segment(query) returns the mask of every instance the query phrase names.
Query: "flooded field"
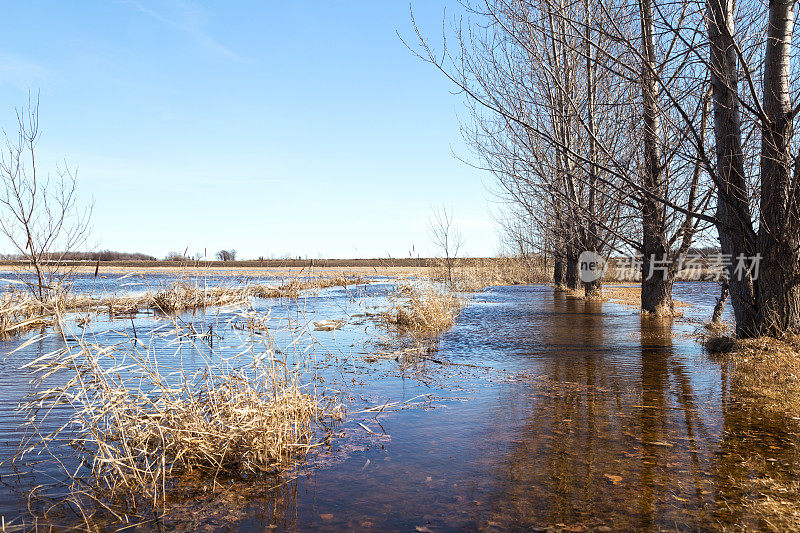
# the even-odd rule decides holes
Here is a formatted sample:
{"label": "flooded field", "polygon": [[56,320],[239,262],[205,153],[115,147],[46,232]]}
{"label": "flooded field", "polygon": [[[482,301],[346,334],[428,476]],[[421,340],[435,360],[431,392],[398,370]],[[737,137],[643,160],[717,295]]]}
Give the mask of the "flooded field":
{"label": "flooded field", "polygon": [[[276,343],[301,355],[303,369],[317,394],[334,396],[345,405],[347,416],[333,430],[328,445],[317,447],[300,469],[246,483],[226,480],[168,501],[166,517],[136,526],[137,530],[217,531],[340,530],[390,531],[521,530],[553,528],[564,531],[781,529],[798,522],[795,480],[799,467],[797,419],[760,413],[730,390],[724,363],[709,359],[693,334],[701,321],[709,317],[718,286],[710,283],[677,283],[674,297],[690,304],[681,320],[642,318],[636,310],[612,303],[587,301],[556,293],[547,285],[498,287],[471,295],[455,326],[440,336],[437,350],[419,361],[396,349],[396,339],[374,316],[386,306],[391,281],[379,279],[356,286],[323,289],[295,300],[251,299],[249,305],[182,314],[175,323],[150,315],[114,320],[98,316],[68,335],[89,335],[100,344],[144,342],[178,323],[194,332],[214,331],[217,352],[232,355],[249,333],[237,328],[247,313],[269,314],[276,325]],[[21,366],[64,345],[63,337],[36,332],[0,342],[0,462],[0,515],[12,527],[33,523],[41,515],[60,525],[81,524],[68,510],[47,511],[61,498],[61,471],[45,459],[13,464],[6,460],[16,454],[23,431],[17,406],[31,390],[31,374]],[[78,281],[79,290],[133,292],[166,280],[108,277],[99,288],[90,277]],[[202,364],[195,343],[166,343],[158,351],[160,364]],[[65,443],[56,452],[71,469],[79,462]],[[319,332],[313,322],[344,319],[342,328]],[[55,427],[70,416],[66,409],[48,420]],[[41,496],[29,501],[30,491],[39,485]],[[125,524],[104,522],[111,531]]]}

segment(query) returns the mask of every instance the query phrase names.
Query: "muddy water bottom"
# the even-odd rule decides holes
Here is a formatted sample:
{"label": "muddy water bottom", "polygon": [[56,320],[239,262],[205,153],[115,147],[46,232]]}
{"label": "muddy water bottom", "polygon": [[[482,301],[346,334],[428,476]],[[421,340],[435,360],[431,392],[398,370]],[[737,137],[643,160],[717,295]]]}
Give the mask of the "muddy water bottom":
{"label": "muddy water bottom", "polygon": [[[799,472],[796,420],[757,412],[730,389],[724,365],[710,360],[693,337],[694,320],[709,313],[717,292],[714,283],[676,284],[676,297],[695,304],[686,320],[644,319],[631,309],[605,302],[587,302],[555,293],[547,286],[503,287],[477,294],[452,330],[442,336],[434,361],[412,368],[392,359],[365,364],[364,325],[351,322],[341,330],[317,336],[336,360],[330,380],[346,385],[355,407],[397,402],[394,409],[352,416],[340,429],[331,449],[315,458],[313,468],[294,480],[270,479],[254,487],[225,489],[177,502],[166,523],[140,526],[141,530],[215,531],[342,530],[388,531],[533,530],[550,528],[569,531],[662,530],[711,530],[743,527],[780,529],[796,507],[797,495],[787,491]],[[306,315],[332,318],[352,312],[353,294],[336,288],[297,304]],[[0,513],[12,518],[23,499],[8,486],[0,486]],[[15,387],[0,385],[5,398],[21,395],[25,382],[18,376]],[[8,416],[0,429],[0,442],[14,439]],[[136,323],[140,332],[147,330],[147,318]],[[358,297],[379,298],[367,291]]]}

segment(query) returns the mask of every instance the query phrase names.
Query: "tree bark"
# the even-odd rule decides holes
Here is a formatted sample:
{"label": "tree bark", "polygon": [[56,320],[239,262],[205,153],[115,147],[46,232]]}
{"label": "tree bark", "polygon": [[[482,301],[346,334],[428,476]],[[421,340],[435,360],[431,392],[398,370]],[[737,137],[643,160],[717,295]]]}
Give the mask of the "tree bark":
{"label": "tree bark", "polygon": [[[707,0],[707,7],[715,138],[716,142],[716,182],[718,190],[717,227],[722,253],[732,258],[753,257],[755,250],[755,238],[748,201],[747,186],[745,178],[738,94],[738,62],[733,39],[734,31],[733,0]],[[746,337],[757,334],[755,288],[751,274],[745,273],[740,276],[735,275],[734,264],[726,266],[729,281],[731,301],[736,321],[737,335]]]}
{"label": "tree bark", "polygon": [[565,281],[567,289],[575,291],[579,290],[581,285],[578,266],[578,254],[574,246],[569,246],[567,251]]}
{"label": "tree bark", "polygon": [[756,301],[759,313],[758,319],[759,333],[774,336],[800,332],[800,218],[798,214],[798,187],[792,183],[792,159],[790,151],[790,141],[792,137],[792,100],[790,90],[790,57],[795,11],[795,0],[770,0],[763,80],[763,109],[768,121],[762,121],[760,221],[757,242],[759,251],[762,255],[759,276],[756,281]]}
{"label": "tree bark", "polygon": [[[588,228],[583,228],[584,242],[585,249],[599,254],[600,244],[598,234],[597,192],[598,170],[596,163],[597,159],[597,149],[595,141],[596,130],[595,117],[596,79],[595,78],[596,72],[592,39],[592,12],[589,4],[590,0],[585,0],[585,11],[586,21],[585,28],[587,95],[588,156],[589,160],[588,177]],[[602,299],[602,283],[601,278],[593,281],[584,283],[584,293],[586,299]]]}
{"label": "tree bark", "polygon": [[[666,197],[663,157],[661,147],[661,127],[657,99],[657,68],[653,21],[652,0],[640,0],[642,45],[642,87],[644,131],[644,153],[645,171],[642,186],[653,195],[644,195],[641,202],[643,270],[641,281],[641,311],[657,315],[673,314],[672,290],[674,279],[673,267],[666,267],[666,262],[671,260],[669,247],[666,238],[666,214],[664,205],[656,202],[654,198]],[[663,269],[653,269],[655,261],[661,262]]]}
{"label": "tree bark", "polygon": [[561,258],[556,258],[554,264],[553,276],[553,280],[556,290],[563,290],[565,281],[566,266],[564,260]]}
{"label": "tree bark", "polygon": [[670,268],[663,271],[656,271],[649,279],[645,279],[647,272],[643,272],[642,286],[641,305],[642,311],[655,316],[668,316],[673,314],[674,310],[674,303],[672,297],[672,292],[675,276],[674,269]]}
{"label": "tree bark", "polygon": [[720,295],[717,299],[712,315],[711,324],[720,324],[723,311],[729,295],[729,287],[727,279],[722,282],[720,291]]}

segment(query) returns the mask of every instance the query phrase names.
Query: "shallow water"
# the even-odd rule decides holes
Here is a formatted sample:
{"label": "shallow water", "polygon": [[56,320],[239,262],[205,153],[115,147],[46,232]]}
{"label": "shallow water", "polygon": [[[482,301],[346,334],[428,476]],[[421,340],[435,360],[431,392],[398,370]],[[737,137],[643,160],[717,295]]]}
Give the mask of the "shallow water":
{"label": "shallow water", "polygon": [[[345,389],[352,398],[350,412],[389,401],[402,402],[376,416],[372,413],[353,415],[340,427],[331,449],[313,459],[313,468],[305,475],[272,489],[280,480],[180,502],[181,513],[166,524],[169,530],[364,530],[385,531],[512,530],[553,527],[577,531],[599,528],[659,530],[725,529],[737,526],[766,527],[752,505],[763,498],[764,479],[793,480],[798,470],[796,421],[754,412],[729,389],[725,367],[709,359],[691,334],[699,320],[709,317],[718,286],[710,283],[677,283],[675,297],[693,304],[682,319],[647,319],[632,309],[606,302],[588,302],[556,293],[548,286],[500,287],[476,294],[454,328],[443,335],[434,361],[412,368],[390,358],[370,363],[363,356],[376,350],[373,326],[354,315],[382,302],[386,286],[378,283],[357,289],[332,288],[294,302],[254,301],[254,306],[305,321],[350,317],[347,326],[334,332],[313,332],[313,353],[328,384]],[[29,389],[29,376],[18,366],[62,342],[53,337],[33,344],[0,361],[0,462],[16,450],[20,419],[13,409]],[[15,474],[8,464],[0,467],[0,512],[7,520],[22,519],[26,490],[53,473],[36,469]],[[91,326],[99,341],[121,340],[132,329],[131,322],[94,319]],[[231,310],[211,310],[182,317],[199,328],[213,322],[223,332]],[[138,337],[145,338],[160,321],[144,316],[135,320]],[[5,354],[26,340],[22,337],[2,343]],[[108,290],[125,290],[110,283]]]}

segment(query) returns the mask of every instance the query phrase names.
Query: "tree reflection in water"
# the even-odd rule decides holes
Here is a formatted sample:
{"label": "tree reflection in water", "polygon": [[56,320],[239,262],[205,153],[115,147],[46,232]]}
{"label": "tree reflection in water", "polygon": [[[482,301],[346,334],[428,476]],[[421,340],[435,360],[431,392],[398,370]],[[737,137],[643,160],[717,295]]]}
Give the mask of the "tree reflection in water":
{"label": "tree reflection in water", "polygon": [[[513,527],[546,527],[555,525],[652,530],[665,529],[698,530],[736,527],[740,524],[769,529],[769,512],[774,523],[793,524],[790,505],[763,504],[778,498],[778,490],[796,488],[797,463],[796,436],[786,426],[786,417],[768,417],[743,407],[723,379],[723,384],[706,382],[707,374],[695,370],[700,347],[692,340],[682,339],[671,318],[640,317],[638,332],[620,326],[613,314],[603,312],[603,303],[555,295],[548,323],[536,328],[546,352],[533,354],[536,378],[530,381],[524,393],[511,391],[499,403],[510,406],[521,401],[513,395],[524,394],[524,422],[512,438],[505,460],[495,464],[494,501],[488,507],[495,510],[483,521]],[[782,500],[797,499],[794,493],[782,492]],[[769,494],[767,478],[777,484]]]}

